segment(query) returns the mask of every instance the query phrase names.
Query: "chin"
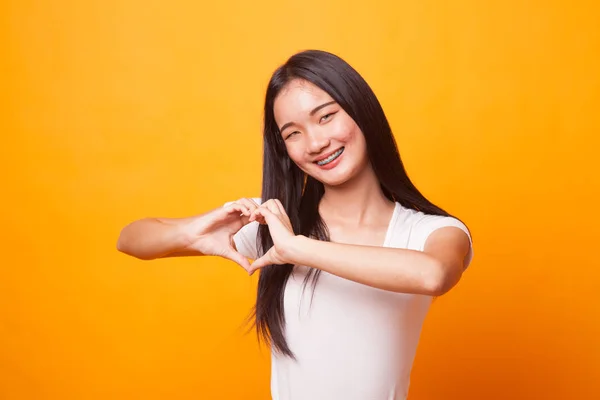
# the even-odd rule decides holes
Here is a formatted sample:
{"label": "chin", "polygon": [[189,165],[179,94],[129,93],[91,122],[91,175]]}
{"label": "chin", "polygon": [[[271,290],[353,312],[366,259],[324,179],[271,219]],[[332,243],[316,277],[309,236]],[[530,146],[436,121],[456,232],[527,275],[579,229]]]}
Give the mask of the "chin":
{"label": "chin", "polygon": [[325,173],[321,171],[315,174],[311,174],[311,176],[322,183],[326,186],[334,187],[343,185],[349,182],[357,175],[356,171],[350,170],[352,171],[338,171],[332,170]]}
{"label": "chin", "polygon": [[342,186],[349,181],[351,180],[349,179],[342,179],[336,180],[326,179],[328,180],[320,179],[316,179],[319,180],[324,186],[329,187],[338,187]]}

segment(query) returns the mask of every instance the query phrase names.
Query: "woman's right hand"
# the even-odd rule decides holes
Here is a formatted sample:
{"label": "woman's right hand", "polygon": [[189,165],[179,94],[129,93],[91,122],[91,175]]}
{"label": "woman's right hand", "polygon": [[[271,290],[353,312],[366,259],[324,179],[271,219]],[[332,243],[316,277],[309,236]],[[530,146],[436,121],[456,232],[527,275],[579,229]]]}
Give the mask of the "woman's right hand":
{"label": "woman's right hand", "polygon": [[235,249],[233,241],[233,236],[244,226],[249,223],[249,219],[253,211],[259,207],[257,203],[251,199],[243,198],[236,201],[211,211],[198,217],[192,221],[184,228],[189,239],[189,243],[184,250],[189,251],[199,252],[205,255],[210,255],[219,256],[234,261],[243,267],[246,271],[250,271],[250,264],[247,258],[241,254]]}

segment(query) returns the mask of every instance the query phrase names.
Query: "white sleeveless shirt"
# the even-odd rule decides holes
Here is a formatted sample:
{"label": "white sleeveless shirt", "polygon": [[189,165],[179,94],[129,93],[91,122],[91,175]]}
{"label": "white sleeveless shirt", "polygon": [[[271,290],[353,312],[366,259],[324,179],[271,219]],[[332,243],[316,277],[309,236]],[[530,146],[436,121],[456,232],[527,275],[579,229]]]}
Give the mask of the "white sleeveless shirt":
{"label": "white sleeveless shirt", "polygon": [[[322,271],[315,287],[310,281],[305,287],[303,282],[309,268],[296,265],[286,285],[284,294],[285,338],[297,361],[272,351],[271,382],[272,400],[403,400],[407,398],[411,370],[423,322],[432,301],[431,296],[390,292],[351,281]],[[448,226],[460,227],[471,238],[465,225],[455,218],[429,215],[405,207],[397,202],[384,240],[384,247],[402,248],[423,251],[426,239],[434,230]],[[239,253],[251,259],[257,258],[256,242],[258,223],[254,222],[242,228],[233,238]],[[473,256],[472,247],[465,262],[465,267],[469,265]]]}

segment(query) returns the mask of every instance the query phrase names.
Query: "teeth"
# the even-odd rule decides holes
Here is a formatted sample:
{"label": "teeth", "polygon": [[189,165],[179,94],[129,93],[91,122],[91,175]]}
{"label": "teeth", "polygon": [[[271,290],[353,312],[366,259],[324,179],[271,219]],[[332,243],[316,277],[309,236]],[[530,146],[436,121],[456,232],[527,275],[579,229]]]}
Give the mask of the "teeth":
{"label": "teeth", "polygon": [[345,148],[342,148],[340,149],[325,159],[317,162],[318,165],[321,166],[325,165],[331,162],[341,155],[344,149]]}

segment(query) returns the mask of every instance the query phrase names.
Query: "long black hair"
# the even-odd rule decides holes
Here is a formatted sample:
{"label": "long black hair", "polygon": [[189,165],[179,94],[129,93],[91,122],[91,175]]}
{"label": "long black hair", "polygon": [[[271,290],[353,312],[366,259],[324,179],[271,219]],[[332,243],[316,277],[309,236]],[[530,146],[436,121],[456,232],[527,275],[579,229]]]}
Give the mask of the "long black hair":
{"label": "long black hair", "polygon": [[[329,94],[356,123],[364,135],[369,160],[386,197],[408,208],[434,215],[452,216],[425,198],[410,180],[405,169],[389,124],[380,103],[366,81],[346,62],[336,55],[321,50],[308,50],[293,55],[273,73],[267,88],[264,109],[264,139],[262,200],[280,199],[290,219],[295,233],[325,241],[329,240],[328,230],[318,211],[319,203],[324,193],[324,187],[322,183],[304,173],[289,157],[274,116],[274,102],[281,90],[293,80],[299,79],[310,82]],[[261,269],[255,306],[252,314],[259,337],[281,354],[295,358],[285,338],[284,290],[293,268],[291,264],[267,266]],[[267,225],[260,225],[257,240],[258,254],[264,254],[274,245]],[[320,271],[313,268],[306,279],[312,276],[313,285],[317,281]]]}

